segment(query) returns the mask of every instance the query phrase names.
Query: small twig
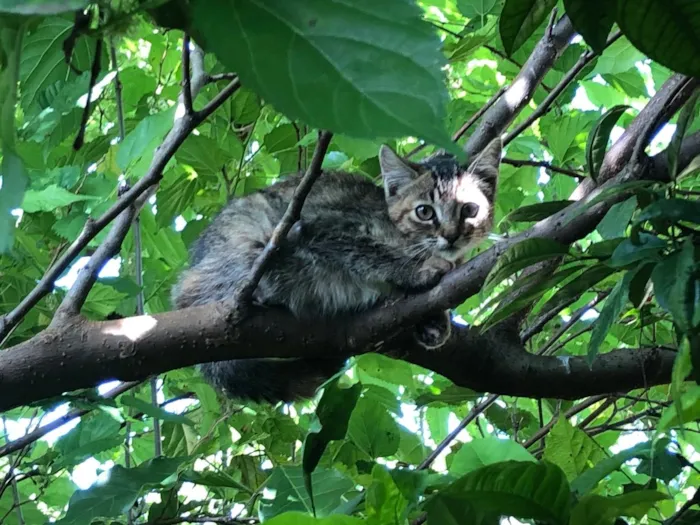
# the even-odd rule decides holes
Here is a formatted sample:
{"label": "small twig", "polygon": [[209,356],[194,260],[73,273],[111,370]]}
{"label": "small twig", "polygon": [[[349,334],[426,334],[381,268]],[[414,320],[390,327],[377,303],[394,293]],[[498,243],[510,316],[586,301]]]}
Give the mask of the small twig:
{"label": "small twig", "polygon": [[550,40],[553,36],[553,30],[556,22],[556,18],[558,13],[558,10],[555,6],[552,10],[546,31],[547,36]]}
{"label": "small twig", "polygon": [[[534,322],[526,329],[521,334],[521,341],[524,343],[540,332],[545,325],[559,314],[561,310],[578,300],[579,296],[577,296],[568,301],[556,306],[544,314]],[[594,307],[607,296],[607,292],[606,294],[600,294],[576,312],[570,321],[577,322],[584,313]]]}
{"label": "small twig", "polygon": [[484,401],[474,406],[467,416],[462,420],[454,430],[443,439],[431,453],[417,468],[419,470],[423,470],[429,468],[434,461],[443,451],[459,434],[463,430],[482,413],[498,399],[499,395],[493,394],[487,397]]}
{"label": "small twig", "polygon": [[116,51],[116,47],[112,39],[110,39],[110,54],[112,65],[112,69],[114,70],[115,74],[113,82],[115,90],[115,99],[117,114],[117,119],[119,130],[119,134],[120,142],[124,140],[126,134],[124,112],[123,107],[122,84],[120,80],[118,64]]}
{"label": "small twig", "polygon": [[182,89],[186,114],[191,115],[194,113],[193,104],[193,99],[191,85],[190,53],[190,37],[186,32],[183,38],[182,60],[183,74],[183,80]]}
{"label": "small twig", "polygon": [[[90,409],[73,409],[63,416],[42,426],[37,428],[33,431],[11,442],[7,442],[4,446],[0,447],[0,457],[4,457],[33,443],[45,436],[47,434],[59,428],[73,420],[90,412]],[[103,397],[107,399],[112,399],[141,384],[141,382],[136,381],[132,382],[126,382],[116,386],[115,388],[106,393]]]}
{"label": "small twig", "polygon": [[[10,484],[12,491],[13,501],[13,505],[16,510],[17,519],[18,525],[23,525],[25,524],[21,508],[20,496],[17,485],[17,481],[14,472],[17,467],[22,456],[20,453],[17,459],[17,463],[13,462],[13,458],[8,458],[10,464],[8,474],[10,477]],[[3,414],[2,419],[4,437],[6,443],[9,443],[9,435],[7,429],[7,421],[5,416]]]}
{"label": "small twig", "polygon": [[[453,134],[452,141],[456,142],[465,135],[468,130],[479,120],[488,109],[494,105],[506,90],[509,86],[503,86],[476,112],[473,114],[465,124],[461,126],[459,130]],[[407,159],[411,157],[423,150],[427,145],[425,142],[417,146],[406,155]]]}
{"label": "small twig", "polygon": [[76,152],[83,146],[84,142],[85,134],[89,116],[92,99],[92,93],[96,84],[101,67],[100,66],[103,42],[102,38],[98,38],[95,44],[95,55],[93,59],[92,64],[88,90],[86,98],[86,103],[82,115],[80,127],[73,144],[73,148]]}
{"label": "small twig", "polygon": [[238,77],[237,76],[236,73],[229,72],[223,73],[211,75],[206,76],[206,83],[212,83],[223,80],[232,80]]}
{"label": "small twig", "polygon": [[[503,144],[506,145],[528,128],[543,115],[548,112],[551,106],[561,94],[586,66],[599,56],[594,51],[586,51],[580,57],[576,63],[565,75],[562,79],[552,90],[531,114],[503,139]],[[609,38],[606,44],[606,48],[621,37],[621,32],[618,31]]]}
{"label": "small twig", "polygon": [[585,175],[581,172],[553,165],[546,161],[523,160],[508,158],[501,158],[501,162],[516,167],[529,166],[536,167],[540,167],[553,172],[558,173],[577,178],[583,178]]}
{"label": "small twig", "polygon": [[292,227],[299,219],[304,202],[314,184],[322,172],[321,166],[333,134],[327,130],[320,133],[311,163],[308,169],[300,181],[282,218],[273,232],[270,239],[262,252],[256,259],[250,271],[250,275],[246,281],[238,290],[235,295],[235,303],[240,306],[248,304],[257,286],[265,271],[267,265],[279,248]]}
{"label": "small twig", "polygon": [[[572,407],[562,415],[559,417],[564,417],[566,420],[570,418],[596,403],[606,398],[606,395],[595,395],[597,396],[592,396],[578,404]],[[521,444],[523,447],[528,448],[545,437],[554,425],[558,418],[554,417],[527,440]]]}
{"label": "small twig", "polygon": [[555,333],[551,336],[547,342],[537,353],[537,355],[544,355],[554,344],[558,340],[573,326],[577,323],[584,314],[599,303],[603,298],[607,297],[609,292],[603,292],[591,301],[574,312],[568,322],[567,322]]}

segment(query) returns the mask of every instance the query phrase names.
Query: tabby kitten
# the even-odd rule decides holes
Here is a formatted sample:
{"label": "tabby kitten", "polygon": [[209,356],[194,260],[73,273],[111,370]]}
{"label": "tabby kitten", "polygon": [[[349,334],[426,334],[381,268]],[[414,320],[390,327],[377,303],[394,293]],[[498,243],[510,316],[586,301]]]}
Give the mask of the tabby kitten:
{"label": "tabby kitten", "polygon": [[[339,172],[324,172],[306,199],[301,216],[301,226],[269,265],[256,290],[253,300],[262,305],[285,308],[301,320],[326,319],[366,310],[387,299],[432,288],[453,265],[461,263],[466,251],[487,236],[493,223],[493,208],[501,151],[501,139],[494,140],[469,165],[461,166],[454,156],[440,153],[418,164],[404,160],[385,145],[379,151],[383,189],[361,175]],[[262,190],[231,201],[203,232],[192,248],[190,268],[184,271],[172,294],[175,307],[181,308],[229,299],[259,256],[286,209],[300,178],[297,174]],[[232,398],[272,402],[311,397],[319,386],[342,368],[345,360],[336,358],[322,359],[301,358],[295,359],[242,359],[203,364],[200,368],[205,378]],[[430,317],[416,329],[416,339],[427,348],[439,348],[450,335],[450,321],[448,312]]]}

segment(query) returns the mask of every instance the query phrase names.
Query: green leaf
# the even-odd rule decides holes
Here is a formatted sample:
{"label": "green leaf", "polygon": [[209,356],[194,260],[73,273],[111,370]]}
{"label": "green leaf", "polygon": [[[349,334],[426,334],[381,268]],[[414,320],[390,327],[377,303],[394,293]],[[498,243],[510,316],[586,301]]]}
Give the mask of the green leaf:
{"label": "green leaf", "polygon": [[5,150],[0,165],[0,171],[2,174],[2,187],[0,187],[0,253],[4,253],[8,251],[12,244],[13,234],[17,218],[11,215],[11,211],[20,207],[25,194],[25,190],[27,182],[27,178],[23,162],[15,153]]}
{"label": "green leaf", "polygon": [[5,12],[23,15],[49,15],[73,11],[86,7],[89,0],[0,0],[0,12]]}
{"label": "green leaf", "polygon": [[[311,514],[313,510],[311,500],[306,490],[302,468],[298,466],[283,466],[275,468],[265,484],[266,489],[260,501],[259,508],[260,519],[266,520],[286,512],[295,511],[302,511]],[[319,468],[314,472],[313,481],[314,505],[317,517],[327,516],[344,500],[344,496],[355,487],[352,480],[339,472],[331,469]]]}
{"label": "green leaf", "polygon": [[[422,12],[414,3],[401,0],[387,0],[379,4],[370,0],[350,1],[300,0],[292,4],[284,0],[196,0],[191,3],[195,29],[206,36],[206,44],[228,68],[240,74],[243,84],[251,88],[291,119],[300,119],[314,128],[327,129],[359,138],[416,136],[458,153],[444,126],[445,110],[448,97],[442,69],[445,62],[440,50],[440,43],[431,26],[421,19]],[[382,73],[377,77],[377,64],[382,64]]]}
{"label": "green leaf", "polygon": [[[63,43],[69,36],[73,28],[73,21],[72,17],[53,16],[44,18],[40,24],[25,38],[20,66],[21,96],[22,107],[27,111],[32,107],[41,93],[58,82],[63,82],[78,76],[68,65],[65,59],[63,48]],[[94,57],[95,45],[95,38],[82,36],[76,40],[71,59],[71,63],[77,71],[84,72],[89,71]],[[103,64],[108,62],[104,59]]]}
{"label": "green leaf", "polygon": [[84,195],[78,195],[68,191],[54,183],[42,190],[29,190],[25,192],[22,204],[22,209],[28,213],[33,213],[41,211],[51,211],[77,202],[97,199],[97,197]]}
{"label": "green leaf", "polygon": [[234,151],[225,151],[211,138],[201,135],[190,135],[178,150],[175,155],[176,159],[180,162],[190,166],[201,176],[211,176],[220,173],[225,164],[233,159],[241,158],[242,152],[242,146],[237,141],[232,143],[237,146]]}
{"label": "green leaf", "polygon": [[620,118],[630,106],[623,105],[619,105],[610,109],[601,116],[594,126],[588,137],[586,148],[586,159],[589,176],[596,181],[603,162],[612,130]]}
{"label": "green leaf", "polygon": [[566,418],[560,416],[547,436],[543,459],[557,465],[563,470],[570,481],[575,479],[592,465],[601,460],[604,456],[599,446],[583,431],[572,426]]}
{"label": "green leaf", "polygon": [[564,6],[567,14],[577,32],[581,34],[587,44],[598,54],[602,53],[605,48],[606,41],[611,30],[614,22],[612,15],[608,9],[608,3],[604,0],[564,0]]}
{"label": "green leaf", "polygon": [[455,44],[445,44],[445,50],[448,54],[450,64],[463,60],[472,55],[473,52],[496,37],[498,17],[488,17],[486,24],[482,27],[461,37]]}
{"label": "green leaf", "polygon": [[556,0],[506,0],[505,4],[502,10],[499,29],[503,45],[507,55],[511,55],[522,46],[542,23],[556,4]]}
{"label": "green leaf", "polygon": [[696,307],[700,300],[694,275],[695,271],[694,248],[692,239],[689,238],[684,244],[682,250],[667,257],[655,266],[651,276],[654,287],[654,292],[656,299],[660,306],[671,314],[674,320],[684,332],[692,328]]}
{"label": "green leaf", "polygon": [[678,403],[676,403],[664,409],[658,423],[658,427],[660,432],[668,431],[669,429],[680,428],[687,422],[697,421],[700,417],[700,386],[693,385],[683,392]]}
{"label": "green leaf", "polygon": [[453,458],[449,470],[450,474],[461,476],[485,466],[509,460],[520,461],[529,461],[536,462],[536,460],[523,446],[516,442],[509,439],[501,439],[494,437],[485,437],[487,438],[476,439],[462,445]]}
{"label": "green leaf", "polygon": [[631,238],[626,239],[617,246],[608,263],[612,268],[619,268],[641,261],[648,260],[653,261],[658,260],[660,251],[667,246],[667,242],[653,235],[642,232],[639,236],[639,243],[635,244]]}
{"label": "green leaf", "polygon": [[[697,59],[700,54],[700,7],[695,0],[670,0],[664,3],[653,0],[618,0],[617,5],[616,21],[622,31],[634,46],[653,60],[677,72],[696,77],[700,76],[700,64]],[[674,38],[667,38],[671,33]]]}
{"label": "green leaf", "polygon": [[574,279],[570,281],[560,288],[539,310],[543,312],[547,312],[555,308],[559,308],[573,298],[577,297],[617,271],[604,265],[597,265],[587,269]]}
{"label": "green leaf", "polygon": [[603,239],[611,239],[623,237],[626,231],[632,216],[637,207],[637,202],[636,197],[631,197],[625,201],[612,206],[598,226],[597,229]]}
{"label": "green leaf", "polygon": [[469,389],[455,385],[450,385],[438,394],[432,393],[425,393],[418,396],[415,400],[416,406],[420,408],[432,403],[443,403],[449,405],[462,405],[467,401],[473,401],[479,398],[482,395],[470,389]]}
{"label": "green leaf", "polygon": [[680,154],[682,143],[688,127],[692,122],[695,116],[695,111],[700,92],[696,91],[688,100],[682,109],[678,118],[676,129],[669,146],[667,150],[668,166],[669,175],[672,180],[676,180],[678,169],[678,155]]}
{"label": "green leaf", "polygon": [[152,153],[155,148],[155,145],[159,144],[168,131],[172,128],[175,109],[172,108],[147,117],[140,121],[136,127],[132,130],[118,146],[116,160],[118,166],[121,170],[125,170],[131,165],[139,160],[142,156]]}
{"label": "green leaf", "polygon": [[663,481],[668,484],[681,473],[684,465],[680,460],[678,455],[669,451],[667,447],[669,442],[666,440],[660,440],[655,443],[652,454],[642,459],[636,468],[636,472],[640,474],[645,474],[649,476]]}
{"label": "green leaf", "polygon": [[136,501],[146,487],[158,486],[165,482],[174,475],[187,458],[157,458],[143,463],[137,467],[129,469],[116,465],[112,468],[106,482],[94,485],[88,489],[75,492],[70,501],[68,509],[64,518],[56,522],[59,525],[84,525],[99,517],[115,517],[126,513]]}
{"label": "green leaf", "polygon": [[673,222],[686,221],[700,224],[700,202],[684,199],[673,198],[655,201],[644,209],[637,218],[636,224],[640,224],[648,220],[663,219]]}
{"label": "green leaf", "polygon": [[618,469],[627,461],[634,458],[647,457],[651,452],[652,441],[647,441],[620,452],[611,457],[604,459],[588,470],[579,475],[576,479],[571,482],[571,490],[580,496],[584,495],[592,491],[600,481],[613,472]]}
{"label": "green leaf", "polygon": [[631,516],[641,520],[657,502],[670,498],[666,494],[651,490],[636,490],[628,493],[610,497],[605,497],[594,494],[590,494],[581,499],[572,511],[569,525],[614,525],[616,517],[625,516]]}
{"label": "green leaf", "polygon": [[457,0],[457,8],[461,14],[468,18],[482,17],[489,13],[495,6],[497,0]]}
{"label": "green leaf", "polygon": [[383,406],[371,402],[362,397],[358,402],[350,418],[348,429],[348,436],[358,448],[371,458],[386,457],[395,453],[398,449],[400,437],[396,421],[391,416]]}
{"label": "green leaf", "polygon": [[63,468],[78,464],[89,457],[118,446],[123,443],[124,439],[120,432],[121,423],[104,412],[97,412],[83,417],[75,428],[59,439],[56,443],[55,448],[60,454],[56,467]]}
{"label": "green leaf", "polygon": [[629,282],[636,272],[628,270],[623,279],[619,280],[608,296],[598,318],[594,324],[588,348],[587,357],[589,364],[593,362],[599,351],[600,347],[613,324],[616,322],[626,303],[628,298],[628,293]]}
{"label": "green leaf", "polygon": [[[541,238],[533,238],[523,240],[512,246],[499,258],[496,264],[489,273],[485,281],[483,289],[487,290],[491,288],[516,272],[533,264],[556,257],[562,256],[568,253],[569,249],[568,247],[552,240]],[[488,292],[481,292],[485,294]]]}
{"label": "green leaf", "polygon": [[185,424],[190,426],[194,426],[194,423],[186,417],[182,415],[173,413],[131,395],[123,395],[118,399],[122,405],[133,408],[146,415],[164,421],[169,421],[174,423]]}
{"label": "green leaf", "polygon": [[323,394],[316,411],[316,417],[312,424],[304,443],[302,464],[306,483],[306,487],[313,503],[311,477],[328,445],[332,441],[345,439],[350,418],[359,398],[363,386],[359,382],[348,388],[339,388],[337,379],[324,386]]}
{"label": "green leaf", "polygon": [[574,202],[569,200],[559,200],[557,201],[549,201],[520,207],[506,216],[504,220],[515,222],[530,222],[542,220],[566,208]]}
{"label": "green leaf", "polygon": [[569,486],[564,473],[556,466],[546,462],[538,463],[533,462],[505,461],[483,467],[467,474],[450,485],[427,504],[429,516],[432,509],[443,496],[462,499],[462,505],[472,507],[477,513],[488,514],[497,514],[519,518],[541,520],[557,524],[565,524],[568,518],[570,493]]}
{"label": "green leaf", "polygon": [[347,516],[337,515],[327,518],[318,519],[306,514],[299,512],[288,512],[265,522],[268,525],[364,525],[366,522],[360,519]]}
{"label": "green leaf", "polygon": [[414,501],[409,501],[401,491],[390,474],[384,466],[380,465],[375,465],[372,471],[372,483],[367,490],[366,505],[367,524],[378,525],[392,523],[403,523],[408,513],[410,503]]}

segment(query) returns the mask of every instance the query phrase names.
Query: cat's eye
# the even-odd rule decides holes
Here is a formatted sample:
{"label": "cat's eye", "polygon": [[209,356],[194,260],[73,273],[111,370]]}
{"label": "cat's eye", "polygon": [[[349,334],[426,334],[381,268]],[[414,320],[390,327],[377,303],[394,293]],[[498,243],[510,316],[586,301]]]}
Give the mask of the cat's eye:
{"label": "cat's eye", "polygon": [[479,207],[476,203],[471,202],[465,203],[462,207],[461,214],[464,219],[476,217],[479,211]]}
{"label": "cat's eye", "polygon": [[418,219],[422,221],[428,221],[433,219],[435,215],[435,211],[434,208],[428,205],[420,205],[415,208],[415,213]]}

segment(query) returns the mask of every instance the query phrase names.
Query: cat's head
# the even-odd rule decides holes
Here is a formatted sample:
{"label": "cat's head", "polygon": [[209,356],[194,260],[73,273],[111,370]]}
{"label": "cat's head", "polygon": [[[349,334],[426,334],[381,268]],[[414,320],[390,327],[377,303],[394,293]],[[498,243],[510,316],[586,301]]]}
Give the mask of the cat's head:
{"label": "cat's head", "polygon": [[388,146],[381,146],[379,157],[389,215],[399,229],[417,240],[424,247],[443,258],[456,262],[470,248],[476,245],[488,235],[493,225],[493,208],[502,147],[500,138],[496,138],[468,164],[462,166],[453,155],[440,153],[416,164],[400,157]]}

